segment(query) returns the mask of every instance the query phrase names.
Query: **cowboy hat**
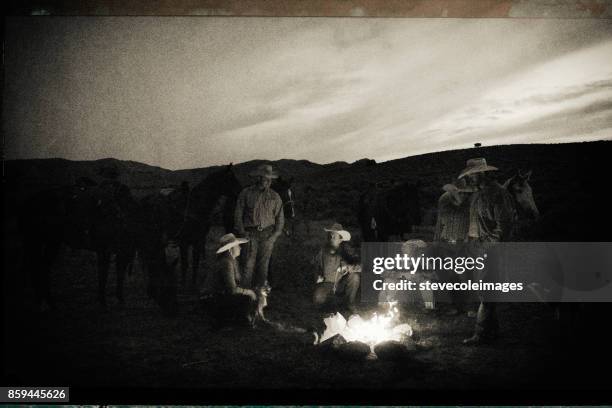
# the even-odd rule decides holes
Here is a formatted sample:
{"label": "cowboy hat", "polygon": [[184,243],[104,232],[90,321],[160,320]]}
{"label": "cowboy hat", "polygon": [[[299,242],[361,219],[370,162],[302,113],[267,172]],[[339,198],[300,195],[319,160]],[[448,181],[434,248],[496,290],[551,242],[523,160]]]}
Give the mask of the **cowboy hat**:
{"label": "cowboy hat", "polygon": [[419,256],[421,252],[427,248],[427,244],[425,241],[418,239],[412,239],[402,243],[401,248],[401,253],[411,256]]}
{"label": "cowboy hat", "polygon": [[339,234],[343,242],[344,241],[350,241],[351,237],[351,235],[348,231],[344,230],[341,224],[337,223],[333,223],[330,227],[323,229],[327,232],[334,232]]}
{"label": "cowboy hat", "polygon": [[474,158],[467,160],[466,167],[460,174],[457,179],[460,179],[465,176],[471,174],[489,171],[499,170],[496,167],[487,165],[486,158]]}
{"label": "cowboy hat", "polygon": [[248,242],[249,240],[245,238],[237,238],[233,233],[229,233],[222,236],[219,240],[220,247],[216,252],[216,254],[219,254],[230,249],[231,248],[244,243]]}
{"label": "cowboy hat", "polygon": [[255,170],[249,173],[250,176],[263,176],[271,178],[278,178],[278,172],[274,171],[272,166],[268,164],[263,164],[258,166]]}

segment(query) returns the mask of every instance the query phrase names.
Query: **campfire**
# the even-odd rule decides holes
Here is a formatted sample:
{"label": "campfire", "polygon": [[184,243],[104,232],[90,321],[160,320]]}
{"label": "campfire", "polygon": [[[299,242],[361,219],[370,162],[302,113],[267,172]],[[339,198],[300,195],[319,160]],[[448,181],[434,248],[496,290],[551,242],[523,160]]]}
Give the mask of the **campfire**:
{"label": "campfire", "polygon": [[387,302],[387,311],[383,314],[374,313],[372,317],[366,320],[359,315],[354,314],[347,320],[339,312],[324,319],[326,328],[320,336],[315,333],[315,345],[331,343],[337,346],[352,343],[366,345],[369,347],[368,354],[375,354],[380,356],[381,347],[386,348],[393,347],[397,349],[401,344],[412,336],[413,332],[411,326],[405,323],[398,323],[400,314],[397,306],[397,302]]}

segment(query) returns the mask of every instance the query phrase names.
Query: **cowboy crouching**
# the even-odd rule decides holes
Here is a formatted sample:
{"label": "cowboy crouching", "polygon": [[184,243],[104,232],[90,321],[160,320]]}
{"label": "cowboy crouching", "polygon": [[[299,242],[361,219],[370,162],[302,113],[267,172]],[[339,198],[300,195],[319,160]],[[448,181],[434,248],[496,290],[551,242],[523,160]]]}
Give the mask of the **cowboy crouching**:
{"label": "cowboy crouching", "polygon": [[331,226],[323,230],[327,233],[327,239],[325,244],[316,254],[312,262],[315,269],[315,280],[316,284],[313,295],[313,302],[318,308],[333,307],[346,307],[350,313],[357,313],[357,298],[361,281],[361,270],[359,258],[348,244],[351,238],[350,233],[343,229],[342,225],[335,223]]}
{"label": "cowboy crouching", "polygon": [[240,266],[237,259],[242,251],[240,245],[248,242],[248,239],[235,237],[232,233],[220,237],[217,253],[217,268],[210,274],[205,284],[201,299],[205,308],[214,319],[214,327],[219,328],[234,324],[253,327],[259,318],[263,319],[263,310],[267,304],[266,299],[267,293],[263,287],[257,291],[241,286],[241,277]]}

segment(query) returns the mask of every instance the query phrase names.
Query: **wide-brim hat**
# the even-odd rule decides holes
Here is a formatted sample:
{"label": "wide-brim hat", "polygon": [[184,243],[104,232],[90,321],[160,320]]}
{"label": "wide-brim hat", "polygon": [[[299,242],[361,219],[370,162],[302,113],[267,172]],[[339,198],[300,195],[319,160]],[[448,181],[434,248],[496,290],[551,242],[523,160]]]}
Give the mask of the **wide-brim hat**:
{"label": "wide-brim hat", "polygon": [[339,234],[343,242],[344,241],[350,241],[351,237],[350,233],[344,229],[342,225],[338,223],[334,223],[329,227],[323,229],[327,232],[334,232]]}
{"label": "wide-brim hat", "polygon": [[425,241],[418,239],[412,239],[402,243],[401,250],[402,254],[405,254],[411,256],[418,256],[427,248],[427,244]]}
{"label": "wide-brim hat", "polygon": [[493,166],[488,165],[485,158],[475,158],[467,160],[466,164],[466,168],[462,171],[458,177],[460,179],[465,176],[471,174],[498,170],[498,168]]}
{"label": "wide-brim hat", "polygon": [[219,239],[219,243],[220,247],[217,249],[216,254],[219,254],[228,250],[231,248],[248,242],[249,240],[245,238],[237,238],[233,233],[229,233],[224,235]]}
{"label": "wide-brim hat", "polygon": [[278,173],[274,170],[272,166],[268,164],[261,164],[263,165],[259,165],[256,169],[249,173],[249,175],[254,177],[259,176],[263,176],[271,178],[278,178]]}

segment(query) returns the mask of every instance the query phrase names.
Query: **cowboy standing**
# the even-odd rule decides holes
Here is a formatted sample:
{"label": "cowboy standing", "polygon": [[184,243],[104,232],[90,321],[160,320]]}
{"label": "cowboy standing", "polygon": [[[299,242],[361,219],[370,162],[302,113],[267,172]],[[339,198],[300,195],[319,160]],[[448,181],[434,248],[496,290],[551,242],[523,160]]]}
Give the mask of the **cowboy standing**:
{"label": "cowboy standing", "polygon": [[[471,243],[475,243],[474,249],[478,252],[493,248],[490,243],[506,241],[510,236],[513,217],[511,198],[508,192],[489,175],[498,168],[487,165],[485,158],[468,159],[466,169],[459,175],[459,179],[466,177],[469,185],[473,186],[476,190],[471,199],[469,216],[468,239]],[[475,332],[473,336],[464,340],[464,344],[474,345],[492,341],[498,336],[498,323],[496,312],[495,303],[487,302],[487,299],[482,292],[478,294],[480,302],[476,318]],[[498,272],[498,258],[489,250],[489,257],[487,261],[487,267],[481,270],[475,270],[475,280],[483,280],[494,281]]]}
{"label": "cowboy standing", "polygon": [[270,258],[277,238],[282,234],[284,223],[283,203],[279,195],[270,188],[272,179],[278,178],[278,174],[273,170],[272,165],[262,164],[250,175],[257,178],[256,183],[242,190],[237,199],[234,217],[235,228],[238,235],[248,237],[249,242],[246,248],[247,254],[244,275],[242,282],[247,287],[261,288],[267,286],[267,280]]}
{"label": "cowboy standing", "polygon": [[358,257],[345,243],[351,240],[351,234],[343,228],[340,223],[335,223],[328,228],[323,229],[328,233],[326,245],[318,251],[312,262],[315,268],[315,277],[316,285],[313,296],[313,302],[318,306],[323,306],[342,299],[344,304],[352,314],[356,312],[357,297],[360,284],[361,270]]}
{"label": "cowboy standing", "polygon": [[[441,243],[439,250],[443,252],[442,256],[458,256],[463,248],[463,243],[467,241],[469,224],[470,198],[475,189],[467,185],[465,178],[455,180],[455,183],[443,185],[444,192],[440,197],[438,201],[437,218],[433,241]],[[467,301],[465,294],[458,291],[449,291],[448,295],[452,304],[449,314],[456,315],[462,312]],[[467,274],[457,274],[453,272],[439,271],[438,273],[445,281],[458,282],[463,282],[467,280]]]}

